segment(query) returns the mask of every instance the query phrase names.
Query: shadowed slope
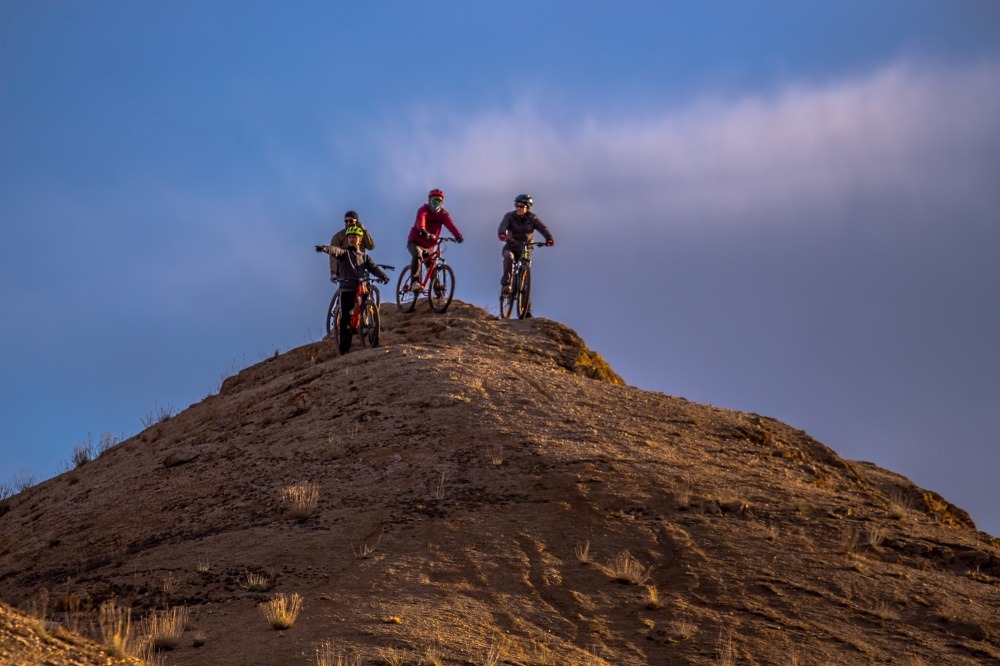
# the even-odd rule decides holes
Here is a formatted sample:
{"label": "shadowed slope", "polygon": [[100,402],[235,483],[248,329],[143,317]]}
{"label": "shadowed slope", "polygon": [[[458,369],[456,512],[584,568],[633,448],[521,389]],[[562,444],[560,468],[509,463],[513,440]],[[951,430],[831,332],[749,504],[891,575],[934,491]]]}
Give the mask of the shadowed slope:
{"label": "shadowed slope", "polygon": [[[310,344],[248,368],[225,382],[220,393],[149,429],[84,466],[20,494],[0,521],[0,597],[23,606],[40,588],[71,588],[91,606],[112,595],[141,609],[185,605],[208,642],[197,649],[187,640],[166,658],[170,664],[306,664],[314,645],[328,639],[376,664],[402,654],[407,662],[485,663],[492,653],[513,664],[718,663],[728,655],[761,663],[875,663],[906,656],[932,663],[974,663],[999,658],[1000,551],[995,540],[975,530],[966,513],[904,478],[868,464],[847,462],[801,431],[764,417],[705,406],[626,386],[571,330],[548,320],[499,321],[480,309],[456,301],[447,315],[403,314],[384,306],[383,347],[339,357],[329,342]],[[271,631],[256,608],[275,592],[302,594],[304,610],[288,632]],[[281,489],[306,480],[318,484],[319,505],[306,519],[294,519],[281,501]],[[266,590],[248,583],[248,573],[267,579]]]}

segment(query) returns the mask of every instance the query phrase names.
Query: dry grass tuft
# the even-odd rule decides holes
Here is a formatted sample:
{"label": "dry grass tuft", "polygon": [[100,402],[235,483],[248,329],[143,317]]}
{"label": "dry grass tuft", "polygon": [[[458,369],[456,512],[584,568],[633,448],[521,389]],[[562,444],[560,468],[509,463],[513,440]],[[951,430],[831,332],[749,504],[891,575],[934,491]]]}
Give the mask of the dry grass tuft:
{"label": "dry grass tuft", "polygon": [[671,635],[678,640],[687,640],[693,637],[698,631],[698,626],[690,620],[686,619],[680,619],[673,622],[670,628]]}
{"label": "dry grass tuft", "polygon": [[489,446],[487,448],[489,459],[492,465],[499,466],[504,462],[503,448],[499,445],[495,446],[497,447]]}
{"label": "dry grass tuft", "polygon": [[722,666],[733,666],[736,662],[736,650],[731,635],[720,636],[716,648],[716,655],[717,659],[716,663]]}
{"label": "dry grass tuft", "polygon": [[265,591],[270,588],[271,582],[270,580],[266,575],[252,572],[248,572],[246,576],[246,582],[245,587],[252,591]]}
{"label": "dry grass tuft", "polygon": [[180,606],[162,611],[152,611],[145,623],[145,633],[154,651],[168,651],[176,649],[179,645],[188,620],[188,610]]}
{"label": "dry grass tuft", "polygon": [[664,605],[657,588],[653,585],[645,585],[646,604],[646,608],[650,610],[655,610],[662,609]]}
{"label": "dry grass tuft", "polygon": [[867,531],[867,545],[874,550],[878,550],[882,543],[886,535],[884,530],[875,526]]}
{"label": "dry grass tuft", "polygon": [[131,608],[119,607],[113,598],[100,605],[98,615],[98,622],[102,642],[109,656],[119,658],[136,657],[141,654],[144,641],[140,640],[133,632],[131,620]]}
{"label": "dry grass tuft", "polygon": [[634,585],[643,585],[650,579],[652,571],[652,567],[645,567],[634,557],[628,551],[624,551],[612,559],[608,567],[608,572],[616,582]]}
{"label": "dry grass tuft", "polygon": [[579,544],[573,549],[577,560],[582,564],[587,564],[591,563],[590,548],[590,541],[586,541],[581,544]]}
{"label": "dry grass tuft", "polygon": [[314,514],[318,506],[319,494],[319,486],[311,481],[304,481],[284,488],[281,492],[281,498],[284,505],[292,517],[298,520],[303,520]]}
{"label": "dry grass tuft", "polygon": [[405,652],[396,648],[387,647],[385,648],[378,648],[379,656],[386,665],[390,666],[403,666],[407,661]]}
{"label": "dry grass tuft", "polygon": [[275,629],[281,630],[290,628],[296,620],[302,606],[302,596],[295,592],[289,597],[280,592],[269,601],[259,605],[260,610],[269,624]]}
{"label": "dry grass tuft", "polygon": [[313,662],[314,666],[361,666],[362,660],[360,655],[338,650],[334,646],[332,641],[326,640],[315,647],[314,651]]}

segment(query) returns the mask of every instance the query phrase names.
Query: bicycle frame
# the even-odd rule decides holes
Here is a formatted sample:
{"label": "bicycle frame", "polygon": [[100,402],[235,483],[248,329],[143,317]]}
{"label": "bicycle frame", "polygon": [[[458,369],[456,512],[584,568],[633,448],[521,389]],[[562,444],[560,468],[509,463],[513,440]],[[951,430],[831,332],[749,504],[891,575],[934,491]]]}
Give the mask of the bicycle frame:
{"label": "bicycle frame", "polygon": [[532,248],[547,245],[543,242],[533,242],[529,243],[519,243],[521,249],[516,255],[512,266],[511,283],[511,290],[509,294],[500,293],[500,318],[509,318],[515,303],[517,304],[517,314],[519,319],[530,315],[530,292],[525,289],[522,281],[524,276],[530,277],[531,260]]}
{"label": "bicycle frame", "polygon": [[451,241],[454,239],[446,238],[441,238],[431,252],[425,253],[421,260],[420,269],[420,273],[424,276],[417,280],[425,290],[441,263],[444,263],[442,243]]}

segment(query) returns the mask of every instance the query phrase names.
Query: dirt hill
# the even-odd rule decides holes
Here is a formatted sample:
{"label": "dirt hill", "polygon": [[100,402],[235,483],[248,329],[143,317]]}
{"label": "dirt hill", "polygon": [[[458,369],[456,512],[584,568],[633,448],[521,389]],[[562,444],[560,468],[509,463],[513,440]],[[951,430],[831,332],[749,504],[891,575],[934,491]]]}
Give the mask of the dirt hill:
{"label": "dirt hill", "polygon": [[[483,310],[456,301],[446,316],[384,308],[383,347],[339,356],[329,341],[306,345],[252,366],[225,381],[221,391],[112,448],[96,459],[9,499],[0,510],[0,598],[23,609],[49,590],[49,619],[63,621],[68,607],[93,625],[95,608],[112,597],[141,614],[184,606],[190,617],[177,649],[163,653],[166,664],[311,664],[324,640],[331,655],[372,664],[968,664],[1000,661],[1000,542],[976,529],[965,512],[905,478],[867,463],[845,461],[803,432],[763,416],[729,411],[627,386],[573,331],[549,320],[499,321]],[[301,613],[288,630],[273,630],[258,607],[279,593],[302,596]],[[291,486],[318,492],[317,508],[293,508]],[[17,639],[4,627],[0,646]]]}

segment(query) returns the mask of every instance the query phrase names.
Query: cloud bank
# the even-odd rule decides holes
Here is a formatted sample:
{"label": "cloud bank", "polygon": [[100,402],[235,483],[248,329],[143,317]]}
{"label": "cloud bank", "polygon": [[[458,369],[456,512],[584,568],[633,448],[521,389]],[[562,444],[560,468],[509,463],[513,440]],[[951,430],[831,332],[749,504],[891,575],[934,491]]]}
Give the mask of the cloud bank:
{"label": "cloud bank", "polygon": [[987,189],[1000,161],[1000,64],[992,61],[962,70],[899,63],[862,78],[827,84],[791,86],[772,96],[697,100],[684,107],[659,114],[636,110],[637,117],[608,121],[585,119],[570,123],[548,118],[534,105],[436,123],[441,114],[425,114],[410,127],[393,133],[384,148],[392,176],[386,180],[422,187],[429,171],[452,189],[489,196],[502,192],[504,200],[527,186],[566,206],[565,213],[578,220],[610,204],[627,219],[657,211],[673,225],[808,225],[817,212],[828,222],[848,219],[852,202],[873,197],[918,201],[930,198],[957,205]]}

